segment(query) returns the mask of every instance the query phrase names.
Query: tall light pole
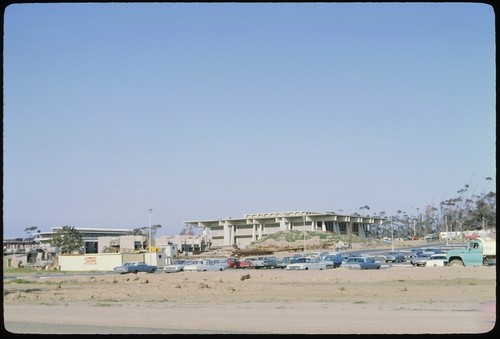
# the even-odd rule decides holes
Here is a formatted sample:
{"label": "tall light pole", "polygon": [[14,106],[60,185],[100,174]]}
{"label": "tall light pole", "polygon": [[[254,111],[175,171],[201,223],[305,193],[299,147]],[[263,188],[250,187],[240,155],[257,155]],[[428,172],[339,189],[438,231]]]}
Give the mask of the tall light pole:
{"label": "tall light pole", "polygon": [[447,216],[445,216],[445,221],[446,237],[446,244],[448,247],[449,243],[448,229],[447,222]]}
{"label": "tall light pole", "polygon": [[304,229],[303,233],[304,235],[304,258],[306,255],[306,219],[305,214],[303,217]]}
{"label": "tall light pole", "polygon": [[150,209],[148,210],[149,214],[148,216],[149,234],[149,254],[150,260],[149,264],[152,265],[152,252],[151,254],[152,248],[152,240],[151,223],[151,215],[152,209]]}
{"label": "tall light pole", "polygon": [[391,248],[394,253],[395,248],[394,250],[394,228],[393,226],[392,215],[390,219],[391,221]]}

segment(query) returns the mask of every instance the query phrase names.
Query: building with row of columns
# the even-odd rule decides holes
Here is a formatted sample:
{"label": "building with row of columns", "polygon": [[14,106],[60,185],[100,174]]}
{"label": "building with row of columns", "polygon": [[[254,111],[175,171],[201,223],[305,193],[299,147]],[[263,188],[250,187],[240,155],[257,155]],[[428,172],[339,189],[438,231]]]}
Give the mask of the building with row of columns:
{"label": "building with row of columns", "polygon": [[333,212],[322,212],[294,211],[292,212],[279,212],[265,213],[245,214],[243,218],[228,218],[213,220],[185,221],[184,223],[193,227],[202,228],[204,233],[211,242],[211,248],[234,247],[244,248],[252,242],[256,241],[267,235],[275,233],[279,231],[294,230],[305,231],[321,231],[332,232],[338,234],[352,235],[354,234],[364,239],[368,239],[371,237],[370,230],[371,225],[378,224],[386,219],[379,217],[375,217],[355,215],[339,215]]}

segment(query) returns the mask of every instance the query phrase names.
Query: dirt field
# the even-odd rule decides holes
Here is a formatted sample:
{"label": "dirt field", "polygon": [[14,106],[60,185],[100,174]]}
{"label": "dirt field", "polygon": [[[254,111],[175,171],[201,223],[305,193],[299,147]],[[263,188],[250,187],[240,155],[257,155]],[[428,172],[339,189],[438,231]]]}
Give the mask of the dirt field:
{"label": "dirt field", "polygon": [[[277,269],[245,270],[228,270],[221,272],[189,272],[173,273],[79,276],[55,277],[35,280],[31,283],[4,283],[4,320],[6,330],[13,333],[130,334],[134,333],[195,334],[233,333],[259,334],[411,334],[487,333],[496,325],[496,266],[485,267],[390,267],[379,270],[359,271],[336,268],[322,271],[289,271]],[[248,273],[251,278],[241,280]]]}

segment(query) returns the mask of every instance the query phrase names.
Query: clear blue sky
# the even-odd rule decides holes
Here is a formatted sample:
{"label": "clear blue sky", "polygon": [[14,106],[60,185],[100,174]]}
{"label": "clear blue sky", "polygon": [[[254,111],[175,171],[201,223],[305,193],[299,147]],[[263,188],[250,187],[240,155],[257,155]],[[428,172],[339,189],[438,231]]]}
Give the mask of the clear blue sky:
{"label": "clear blue sky", "polygon": [[42,232],[56,226],[131,228],[149,226],[148,209],[152,208],[151,223],[163,225],[157,235],[178,234],[186,221],[242,217],[247,213],[298,211],[353,213],[368,205],[370,215],[383,211],[392,216],[399,210],[415,215],[417,210],[455,196],[468,183],[477,194],[496,190],[495,43],[495,18],[492,6],[479,3],[163,3],[39,4],[8,5],[4,15],[4,206],[4,237],[24,237],[26,227],[37,226]]}

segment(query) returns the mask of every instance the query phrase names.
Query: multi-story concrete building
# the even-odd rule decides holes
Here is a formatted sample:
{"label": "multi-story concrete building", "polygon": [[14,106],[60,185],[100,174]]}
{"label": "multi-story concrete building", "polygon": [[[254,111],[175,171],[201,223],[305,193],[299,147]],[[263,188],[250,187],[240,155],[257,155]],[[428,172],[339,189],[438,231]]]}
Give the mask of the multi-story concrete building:
{"label": "multi-story concrete building", "polygon": [[289,230],[310,231],[318,230],[332,232],[339,234],[355,234],[362,238],[371,238],[370,229],[371,225],[380,223],[385,219],[380,217],[376,217],[353,215],[341,215],[331,212],[317,213],[319,212],[294,211],[296,212],[279,212],[265,213],[245,214],[243,218],[234,219],[232,218],[227,218],[216,220],[185,221],[184,224],[203,229],[203,235],[209,239],[211,248],[216,248],[237,246],[243,248],[251,243],[265,236],[276,232]]}

